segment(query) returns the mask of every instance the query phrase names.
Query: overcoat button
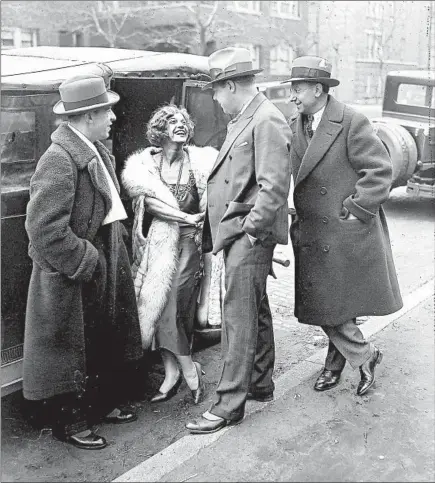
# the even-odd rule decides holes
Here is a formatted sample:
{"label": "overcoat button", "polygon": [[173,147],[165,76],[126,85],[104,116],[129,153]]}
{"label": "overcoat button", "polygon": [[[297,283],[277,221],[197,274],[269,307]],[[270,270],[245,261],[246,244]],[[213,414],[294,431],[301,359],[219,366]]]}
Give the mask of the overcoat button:
{"label": "overcoat button", "polygon": [[232,155],[229,155],[229,159],[232,160]]}
{"label": "overcoat button", "polygon": [[325,225],[326,224],[329,222],[329,218],[327,216],[323,216],[325,217],[322,217],[322,221]]}
{"label": "overcoat button", "polygon": [[328,245],[324,245],[323,247],[323,251],[326,253],[327,252],[329,252],[330,246]]}
{"label": "overcoat button", "polygon": [[327,193],[327,189],[324,187],[323,186],[320,190],[320,192],[323,196],[324,195]]}
{"label": "overcoat button", "polygon": [[229,182],[229,180],[227,179],[225,179],[225,183],[228,184]]}
{"label": "overcoat button", "polygon": [[229,204],[227,203],[225,203],[225,207],[228,208]]}

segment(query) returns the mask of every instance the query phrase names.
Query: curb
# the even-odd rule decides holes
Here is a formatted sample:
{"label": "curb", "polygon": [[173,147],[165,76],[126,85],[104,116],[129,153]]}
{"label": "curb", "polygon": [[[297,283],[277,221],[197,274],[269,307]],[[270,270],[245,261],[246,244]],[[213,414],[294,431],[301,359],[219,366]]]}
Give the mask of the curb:
{"label": "curb", "polygon": [[[202,449],[212,444],[228,431],[234,428],[228,427],[215,433],[203,435],[194,435],[190,434],[185,436],[166,448],[115,479],[113,482],[156,482],[180,465],[194,456]],[[279,399],[290,390],[319,371],[323,366],[327,351],[327,347],[321,349],[305,360],[297,364],[276,379],[275,384],[275,401]],[[365,337],[369,338],[398,319],[430,297],[434,297],[434,279],[431,280],[403,298],[404,302],[403,308],[396,313],[380,317],[370,317],[364,324],[359,326]],[[262,403],[248,401],[246,405],[245,417],[257,412],[273,401]]]}

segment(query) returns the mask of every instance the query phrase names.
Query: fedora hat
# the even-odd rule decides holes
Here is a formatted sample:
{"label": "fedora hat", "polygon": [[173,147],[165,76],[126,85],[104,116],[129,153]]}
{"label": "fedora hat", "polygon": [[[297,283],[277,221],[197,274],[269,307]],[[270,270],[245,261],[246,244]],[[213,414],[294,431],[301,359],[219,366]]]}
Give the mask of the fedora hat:
{"label": "fedora hat", "polygon": [[251,53],[248,49],[235,47],[229,47],[217,51],[211,54],[208,59],[210,77],[211,81],[202,88],[210,88],[214,84],[221,81],[249,75],[253,75],[262,72],[264,69],[254,69],[253,66]]}
{"label": "fedora hat", "polygon": [[303,56],[297,58],[293,61],[290,79],[285,80],[280,84],[300,81],[321,83],[329,86],[330,87],[335,87],[340,83],[337,79],[331,78],[332,65],[325,59],[317,56]]}
{"label": "fedora hat", "polygon": [[118,102],[120,98],[118,94],[112,91],[106,89],[105,83],[103,77],[92,74],[86,75],[78,75],[66,80],[60,84],[59,89],[61,100],[56,103],[53,108],[54,113],[60,115],[67,115],[78,114],[97,109],[111,106]]}

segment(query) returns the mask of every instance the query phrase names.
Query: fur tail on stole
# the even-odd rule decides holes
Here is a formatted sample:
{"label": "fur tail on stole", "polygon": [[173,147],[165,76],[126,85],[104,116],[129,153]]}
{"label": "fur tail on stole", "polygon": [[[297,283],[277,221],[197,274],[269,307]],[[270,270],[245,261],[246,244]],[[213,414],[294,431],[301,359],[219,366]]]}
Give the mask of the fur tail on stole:
{"label": "fur tail on stole", "polygon": [[132,271],[137,303],[141,332],[143,349],[149,349],[152,343],[158,321],[162,314],[168,300],[173,280],[178,267],[178,251],[179,231],[177,223],[162,221],[155,217],[151,224],[147,238],[143,236],[142,225],[145,208],[144,196],[140,196],[134,199],[133,204],[135,215],[133,230],[133,260]]}

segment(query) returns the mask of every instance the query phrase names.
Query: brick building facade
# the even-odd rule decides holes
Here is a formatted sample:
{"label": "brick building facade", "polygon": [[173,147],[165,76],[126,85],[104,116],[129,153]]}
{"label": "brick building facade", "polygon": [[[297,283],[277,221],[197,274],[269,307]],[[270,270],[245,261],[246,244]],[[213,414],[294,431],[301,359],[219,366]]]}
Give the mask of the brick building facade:
{"label": "brick building facade", "polygon": [[[8,48],[35,45],[105,46],[154,50],[174,50],[207,55],[217,49],[232,45],[243,46],[251,50],[256,65],[264,69],[263,80],[287,78],[293,58],[305,52],[308,24],[308,1],[220,1],[216,2],[162,1],[112,1],[108,2],[90,1],[27,1],[3,0],[1,4],[2,14],[2,48]],[[116,34],[109,38],[109,29]],[[115,32],[120,25],[119,33]]]}
{"label": "brick building facade", "polygon": [[420,68],[428,68],[429,48],[430,37],[427,27],[433,17],[431,13],[432,2],[408,1],[317,1],[309,3],[309,32],[307,42],[307,48],[310,53],[326,57],[333,65],[333,73],[342,81],[335,94],[338,98],[346,102],[379,103],[382,99],[386,72],[393,70],[408,70]]}

